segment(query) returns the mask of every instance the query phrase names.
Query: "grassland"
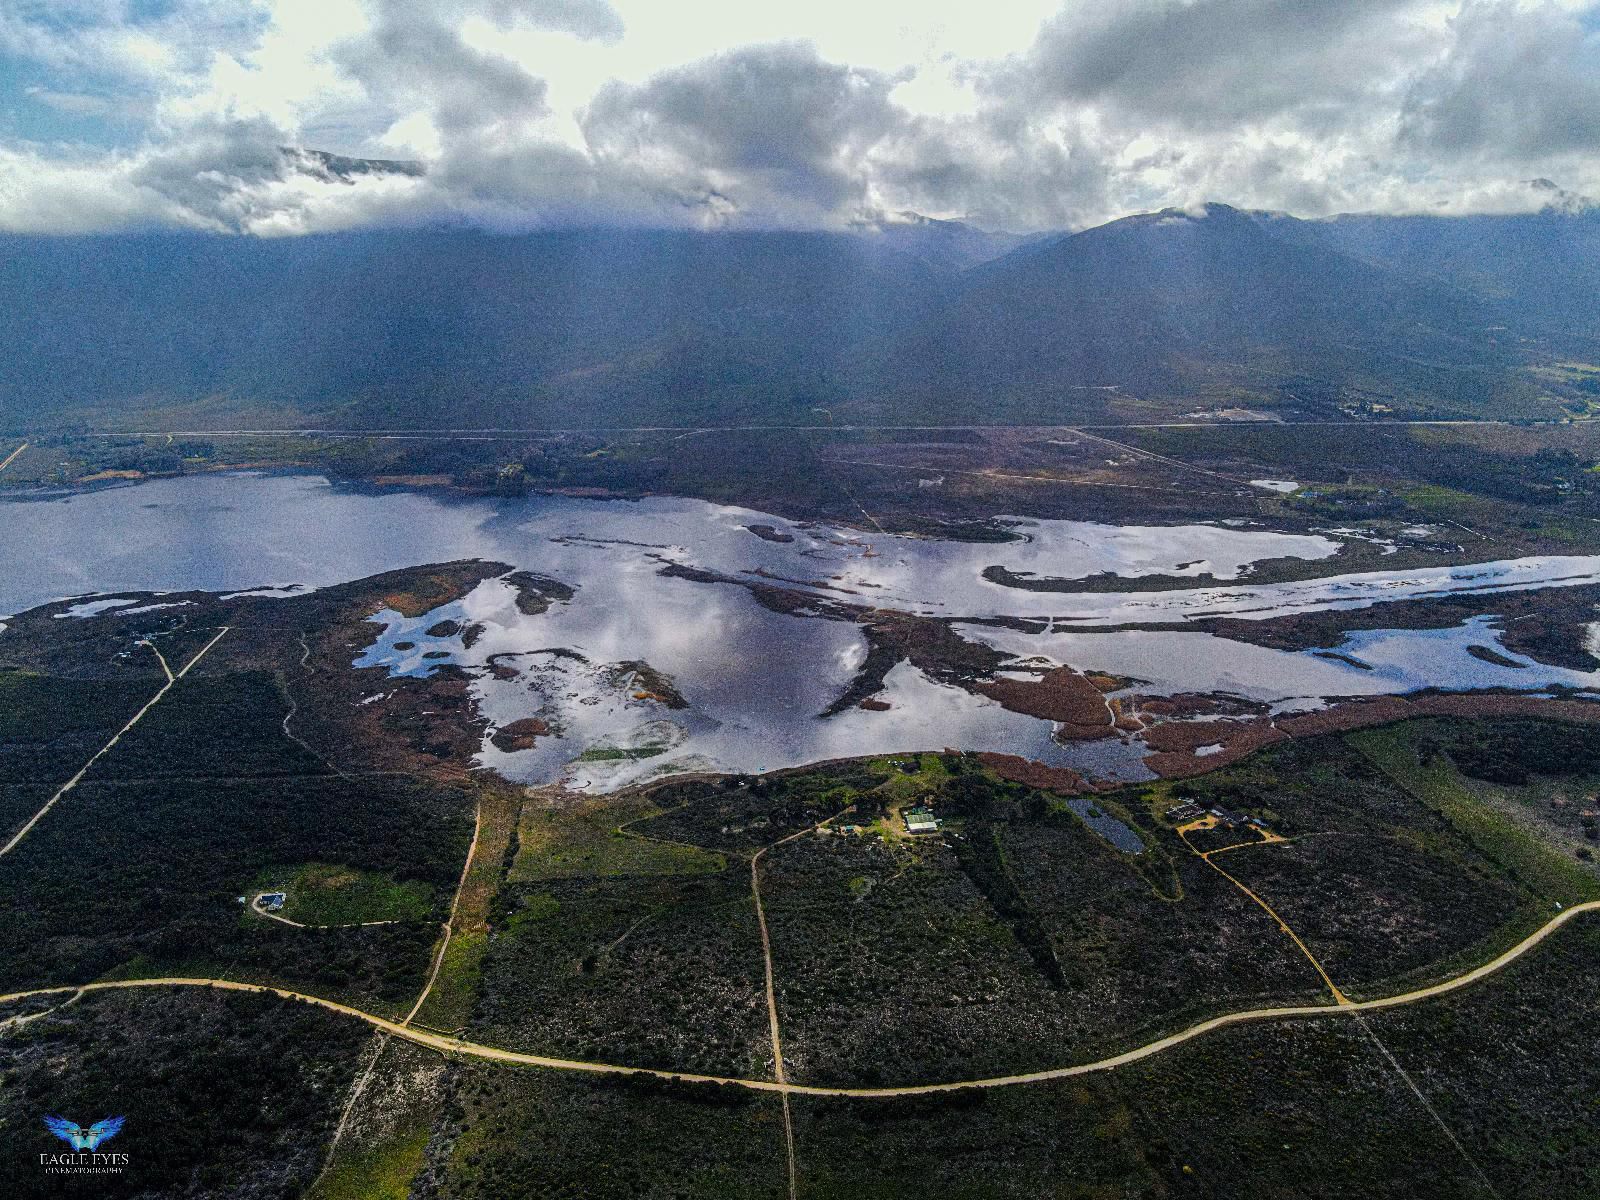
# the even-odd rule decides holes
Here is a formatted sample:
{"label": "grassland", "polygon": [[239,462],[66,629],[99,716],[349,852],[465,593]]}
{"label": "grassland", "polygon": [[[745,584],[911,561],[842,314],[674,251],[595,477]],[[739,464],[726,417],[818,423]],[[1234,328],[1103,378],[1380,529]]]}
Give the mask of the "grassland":
{"label": "grassland", "polygon": [[434,983],[415,1019],[436,1029],[455,1030],[467,1027],[482,978],[481,963],[489,944],[491,910],[516,850],[515,835],[522,802],[519,790],[499,783],[479,782],[476,787],[477,819],[475,846],[460,882],[450,920],[451,930]]}
{"label": "grassland", "polygon": [[1546,902],[1566,904],[1600,897],[1600,878],[1572,856],[1560,854],[1471,789],[1457,766],[1446,755],[1423,756],[1423,742],[1440,728],[1421,723],[1411,723],[1350,734],[1347,740],[1405,789],[1440,814],[1484,856]]}
{"label": "grassland", "polygon": [[698,847],[631,835],[618,827],[646,820],[660,812],[652,803],[634,798],[601,797],[559,801],[559,807],[531,800],[524,805],[518,832],[518,850],[508,878],[514,883],[586,877],[699,874],[724,870],[726,863],[721,856]]}
{"label": "grassland", "polygon": [[421,880],[398,881],[390,875],[324,863],[310,863],[291,868],[273,867],[259,874],[254,891],[284,891],[287,895],[279,916],[310,926],[329,927],[391,921],[427,921],[436,909],[433,888]]}
{"label": "grassland", "polygon": [[413,1180],[422,1167],[430,1130],[425,1126],[410,1129],[405,1135],[371,1148],[366,1148],[341,1156],[310,1195],[317,1200],[407,1200]]}
{"label": "grassland", "polygon": [[348,1109],[344,1129],[307,1200],[405,1200],[425,1165],[427,1148],[447,1089],[447,1067],[439,1055],[387,1038],[361,1061],[368,1069],[355,1082],[362,1090]]}

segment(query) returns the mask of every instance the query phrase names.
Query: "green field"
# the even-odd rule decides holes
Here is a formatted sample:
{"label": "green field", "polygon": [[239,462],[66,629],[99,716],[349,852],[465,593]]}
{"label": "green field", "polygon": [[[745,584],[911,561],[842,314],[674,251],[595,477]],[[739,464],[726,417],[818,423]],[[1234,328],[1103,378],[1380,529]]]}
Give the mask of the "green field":
{"label": "green field", "polygon": [[434,888],[420,880],[397,881],[385,874],[323,863],[309,863],[296,868],[269,868],[257,877],[254,891],[284,891],[287,897],[278,915],[306,925],[330,927],[390,921],[427,921],[435,912]]}
{"label": "green field", "polygon": [[509,877],[512,882],[618,875],[676,875],[721,871],[726,865],[722,856],[693,846],[678,845],[620,832],[618,826],[646,820],[658,812],[652,804],[636,799],[606,797],[582,800],[577,806],[558,809],[526,804],[518,832],[519,849]]}

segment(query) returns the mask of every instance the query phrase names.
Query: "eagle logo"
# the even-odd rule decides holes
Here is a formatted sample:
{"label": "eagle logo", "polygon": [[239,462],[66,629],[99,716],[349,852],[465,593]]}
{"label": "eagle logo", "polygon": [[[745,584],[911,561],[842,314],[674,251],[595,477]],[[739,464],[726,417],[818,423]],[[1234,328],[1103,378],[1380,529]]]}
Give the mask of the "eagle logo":
{"label": "eagle logo", "polygon": [[121,1129],[126,1118],[122,1116],[111,1116],[95,1123],[86,1131],[76,1123],[57,1116],[45,1116],[42,1121],[50,1132],[72,1146],[73,1150],[94,1152],[105,1142],[115,1136]]}

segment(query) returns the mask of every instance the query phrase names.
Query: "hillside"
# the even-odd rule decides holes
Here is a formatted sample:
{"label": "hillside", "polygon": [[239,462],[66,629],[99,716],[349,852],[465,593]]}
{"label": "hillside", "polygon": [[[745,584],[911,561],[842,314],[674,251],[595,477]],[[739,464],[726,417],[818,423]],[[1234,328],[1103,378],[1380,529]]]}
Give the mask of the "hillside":
{"label": "hillside", "polygon": [[1592,211],[1495,218],[1353,217],[1314,222],[1217,206],[1129,217],[1076,235],[1017,239],[914,216],[848,233],[697,233],[593,229],[508,235],[456,230],[401,230],[265,240],[201,235],[0,238],[0,427],[107,426],[175,415],[205,425],[247,412],[255,423],[428,427],[814,422],[816,406],[857,421],[1062,421],[1169,414],[1226,400],[1327,417],[1366,403],[1420,415],[1554,416],[1584,400],[1570,373],[1529,371],[1545,363],[1599,361],[1600,301],[1590,283],[1600,271],[1600,219]]}
{"label": "hillside", "polygon": [[1061,390],[1116,387],[1125,393],[1174,397],[1188,391],[1242,388],[1267,393],[1292,390],[1332,398],[1347,388],[1419,393],[1448,404],[1488,404],[1497,389],[1509,389],[1519,347],[1494,328],[1505,319],[1491,300],[1413,271],[1393,271],[1325,246],[1298,231],[1305,222],[1247,214],[1221,204],[1192,215],[1174,210],[1128,218],[1020,252],[972,272],[965,287],[915,332],[897,339],[877,365],[883,377],[931,406],[996,405],[1018,416],[1057,404],[1064,413],[1082,404]]}

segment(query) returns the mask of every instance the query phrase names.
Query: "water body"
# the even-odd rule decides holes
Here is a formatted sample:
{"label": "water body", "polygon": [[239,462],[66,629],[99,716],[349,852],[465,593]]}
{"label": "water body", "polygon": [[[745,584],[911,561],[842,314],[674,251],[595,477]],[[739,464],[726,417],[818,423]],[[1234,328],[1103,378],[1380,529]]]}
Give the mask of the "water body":
{"label": "water body", "polygon": [[[1020,657],[1038,656],[1151,681],[1146,691],[1229,691],[1287,708],[1316,706],[1330,696],[1366,695],[1432,686],[1593,686],[1594,678],[1532,664],[1519,671],[1467,655],[1467,644],[1500,647],[1495,629],[1482,623],[1447,631],[1378,631],[1357,635],[1341,650],[1372,668],[1252,647],[1194,632],[1077,633],[1084,624],[1161,624],[1223,614],[1246,618],[1446,593],[1600,582],[1600,556],[1543,557],[1454,568],[1356,574],[1296,583],[1156,592],[1043,594],[986,581],[985,567],[1062,578],[1191,574],[1247,580],[1251,562],[1291,556],[1323,561],[1338,552],[1337,539],[1224,526],[1116,527],[1069,521],[1017,521],[1012,543],[961,543],[796,523],[746,509],[668,497],[629,502],[547,497],[498,501],[332,485],[318,476],[244,473],[160,481],[90,493],[0,501],[0,613],[72,596],[112,620],[120,609],[89,598],[128,591],[291,589],[327,585],[406,566],[475,556],[553,576],[578,588],[573,600],[531,617],[517,610],[511,585],[492,579],[460,601],[415,620],[379,613],[358,664],[418,675],[450,661],[470,670],[477,702],[496,727],[536,716],[550,728],[530,749],[502,750],[486,740],[480,762],[518,779],[608,789],[661,773],[694,769],[767,770],[835,757],[947,745],[998,750],[1111,778],[1143,778],[1138,742],[1055,743],[1051,725],[931,680],[904,662],[889,672],[878,710],[853,709],[819,720],[865,659],[865,641],[854,624],[768,612],[744,588],[661,576],[670,562],[735,578],[779,580],[837,601],[945,617],[1043,617],[1042,633],[962,625],[961,633]],[[652,694],[637,672],[639,662],[669,677],[686,704],[675,708]],[[476,640],[428,637],[425,631],[446,618],[477,628]]]}
{"label": "water body", "polygon": [[[962,635],[1023,659],[1036,659],[1124,676],[1140,681],[1124,691],[1147,694],[1220,693],[1268,703],[1275,713],[1322,707],[1328,699],[1398,694],[1430,687],[1467,690],[1478,688],[1600,688],[1600,672],[1577,672],[1540,663],[1506,649],[1492,617],[1475,617],[1448,629],[1362,630],[1350,633],[1333,651],[1364,666],[1323,656],[1314,650],[1288,651],[1250,645],[1197,632],[1132,630],[1109,633],[1054,632],[1033,634],[989,627],[958,626]],[[1519,667],[1486,662],[1468,652],[1473,645],[1488,647]]]}
{"label": "water body", "polygon": [[1065,803],[1090,829],[1119,850],[1133,854],[1143,853],[1145,846],[1135,831],[1120,820],[1112,816],[1086,797],[1068,797]]}

